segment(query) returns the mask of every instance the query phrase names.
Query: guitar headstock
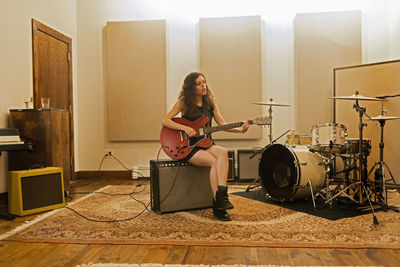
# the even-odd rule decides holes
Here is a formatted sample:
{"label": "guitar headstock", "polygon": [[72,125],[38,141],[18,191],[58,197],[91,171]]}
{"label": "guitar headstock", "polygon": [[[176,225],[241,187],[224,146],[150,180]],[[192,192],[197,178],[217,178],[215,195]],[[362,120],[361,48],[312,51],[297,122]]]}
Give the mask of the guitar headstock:
{"label": "guitar headstock", "polygon": [[267,125],[271,125],[271,117],[265,116],[263,117],[259,117],[252,120],[253,124],[255,124],[259,126]]}

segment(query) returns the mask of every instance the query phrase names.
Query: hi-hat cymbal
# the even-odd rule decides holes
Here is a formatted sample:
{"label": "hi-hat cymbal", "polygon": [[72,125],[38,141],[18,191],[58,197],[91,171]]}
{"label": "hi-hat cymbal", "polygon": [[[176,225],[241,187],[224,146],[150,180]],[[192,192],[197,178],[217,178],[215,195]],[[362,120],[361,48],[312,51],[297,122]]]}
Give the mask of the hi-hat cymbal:
{"label": "hi-hat cymbal", "polygon": [[252,104],[258,105],[262,105],[277,106],[290,106],[289,104],[285,104],[279,103],[274,102],[272,98],[267,102],[253,102]]}
{"label": "hi-hat cymbal", "polygon": [[386,116],[379,114],[381,115],[377,115],[379,116],[369,118],[369,120],[374,120],[378,121],[383,120],[391,120],[400,119],[400,117],[396,116]]}
{"label": "hi-hat cymbal", "polygon": [[341,96],[329,97],[329,99],[349,100],[356,100],[373,101],[384,101],[384,99],[372,97],[368,97],[360,95],[358,91],[356,91],[354,95],[348,96]]}

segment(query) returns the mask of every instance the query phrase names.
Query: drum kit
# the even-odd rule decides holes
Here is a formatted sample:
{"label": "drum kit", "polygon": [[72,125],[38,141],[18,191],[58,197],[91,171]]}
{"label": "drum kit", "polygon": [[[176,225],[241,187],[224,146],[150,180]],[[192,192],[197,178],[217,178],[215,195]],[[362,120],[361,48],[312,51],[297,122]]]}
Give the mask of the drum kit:
{"label": "drum kit", "polygon": [[[388,205],[387,198],[387,189],[400,189],[383,157],[384,143],[383,132],[386,121],[400,119],[396,116],[385,116],[382,107],[382,113],[375,117],[368,117],[365,107],[360,106],[360,101],[383,101],[385,99],[363,96],[356,91],[354,95],[348,96],[334,96],[329,99],[339,100],[354,101],[353,108],[358,113],[359,121],[359,138],[347,138],[347,129],[343,124],[335,123],[326,123],[313,125],[310,136],[295,135],[293,131],[287,137],[286,144],[277,144],[277,140],[288,132],[273,140],[272,135],[272,106],[278,106],[287,107],[291,105],[275,103],[271,98],[269,102],[257,102],[252,104],[269,106],[269,114],[271,121],[269,136],[270,143],[256,153],[262,153],[259,164],[259,180],[268,198],[282,202],[291,201],[302,198],[312,198],[314,209],[316,210],[315,200],[320,197],[325,204],[332,208],[334,202],[339,200],[362,205],[369,205],[372,211],[374,224],[378,224],[373,205],[383,206],[384,210],[390,209],[399,212],[398,208]],[[366,125],[363,121],[364,115],[371,121],[379,122],[380,126],[379,161],[375,163],[371,169],[367,171],[367,159],[371,151],[371,141],[363,137],[363,129]],[[391,177],[387,179],[386,170]],[[370,177],[374,170],[374,177]]]}

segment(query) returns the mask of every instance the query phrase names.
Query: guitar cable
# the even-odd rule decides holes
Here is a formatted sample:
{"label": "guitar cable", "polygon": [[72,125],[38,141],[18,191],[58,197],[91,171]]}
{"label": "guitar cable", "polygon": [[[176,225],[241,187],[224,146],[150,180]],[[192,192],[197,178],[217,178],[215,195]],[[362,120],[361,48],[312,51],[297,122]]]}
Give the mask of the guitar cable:
{"label": "guitar cable", "polygon": [[[84,215],[72,208],[68,206],[65,206],[65,208],[70,210],[72,211],[81,217],[87,220],[94,222],[105,222],[110,223],[121,222],[130,220],[134,219],[138,217],[145,212],[150,204],[150,201],[147,205],[142,201],[137,199],[132,195],[140,193],[144,191],[146,187],[144,184],[137,184],[133,192],[124,194],[119,194],[103,192],[77,192],[73,194],[82,194],[95,193],[108,195],[113,196],[121,196],[128,195],[134,200],[140,203],[145,207],[142,211],[135,215],[127,218],[122,219],[106,220],[93,219],[88,217]],[[136,192],[136,188],[140,187],[143,186],[145,187],[140,191]]]}
{"label": "guitar cable", "polygon": [[[103,220],[93,219],[88,217],[84,215],[72,208],[68,206],[64,207],[72,211],[81,217],[87,220],[95,222],[119,222],[131,220],[136,218],[145,212],[146,210],[149,211],[149,208],[148,208],[151,203],[151,201],[147,204],[140,200],[134,197],[133,195],[136,194],[143,192],[146,188],[146,184],[137,184],[133,192],[129,193],[121,193],[123,194],[115,193],[99,192],[95,191],[89,192],[70,192],[70,194],[92,194],[90,193],[102,194],[112,196],[122,196],[126,195],[131,197],[131,198],[137,202],[141,203],[144,207],[142,211],[135,215],[131,217],[122,219],[107,220]],[[126,170],[131,171],[137,173],[143,177],[145,176],[139,172],[135,171],[132,170],[128,168],[117,158],[113,155],[112,154],[110,155],[126,169]],[[100,163],[99,169],[98,170],[96,176],[99,177],[101,176],[100,172],[104,159],[108,156],[106,155],[108,154],[104,155]],[[141,187],[141,186],[145,187],[140,191],[136,192],[136,188]],[[158,153],[158,155],[159,155],[161,148]]]}
{"label": "guitar cable", "polygon": [[[104,222],[111,223],[127,221],[134,219],[138,217],[143,214],[146,210],[150,212],[149,207],[152,202],[152,198],[147,204],[142,201],[134,197],[133,195],[143,192],[146,188],[146,184],[137,184],[133,192],[129,193],[118,193],[96,192],[97,191],[89,192],[70,192],[70,194],[92,194],[90,193],[102,194],[112,196],[122,196],[126,195],[131,197],[134,200],[142,204],[144,207],[142,211],[135,215],[127,218],[122,219],[106,220],[102,220],[90,218],[77,211],[69,206],[65,206],[66,209],[70,210],[75,213],[79,216],[87,220],[94,222]],[[179,162],[177,170],[175,174],[174,180],[169,191],[164,198],[160,200],[160,204],[164,202],[168,198],[172,191],[175,185],[180,169],[181,163]],[[130,170],[119,160],[113,155],[110,155],[116,160],[127,170]],[[104,155],[100,164],[97,174],[99,174],[103,162],[107,155]],[[160,153],[163,146],[161,146],[157,154],[157,158],[156,161],[158,165]],[[142,190],[137,192],[136,189],[141,186],[145,187]],[[139,174],[144,177],[140,172]]]}
{"label": "guitar cable", "polygon": [[[172,192],[174,188],[175,184],[176,183],[179,172],[181,165],[181,161],[178,161],[178,164],[176,172],[174,177],[173,182],[168,193],[166,195],[161,201],[160,199],[159,205],[165,201],[169,196]],[[157,156],[156,163],[158,167],[159,157],[160,153],[162,148],[166,146],[162,145],[159,150]],[[150,204],[152,201],[152,197],[150,200]]]}

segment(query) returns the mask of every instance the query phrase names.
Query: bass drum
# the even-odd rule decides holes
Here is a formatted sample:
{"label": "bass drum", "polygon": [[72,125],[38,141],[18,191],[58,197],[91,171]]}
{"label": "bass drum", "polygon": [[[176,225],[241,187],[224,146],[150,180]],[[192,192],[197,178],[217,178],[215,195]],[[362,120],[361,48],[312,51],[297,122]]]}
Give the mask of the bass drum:
{"label": "bass drum", "polygon": [[308,182],[310,179],[314,195],[321,190],[325,181],[325,165],[322,156],[317,153],[310,152],[306,146],[289,147],[281,144],[274,144],[267,147],[262,156],[259,165],[259,174],[263,188],[271,198],[282,202],[311,196],[311,191]]}

